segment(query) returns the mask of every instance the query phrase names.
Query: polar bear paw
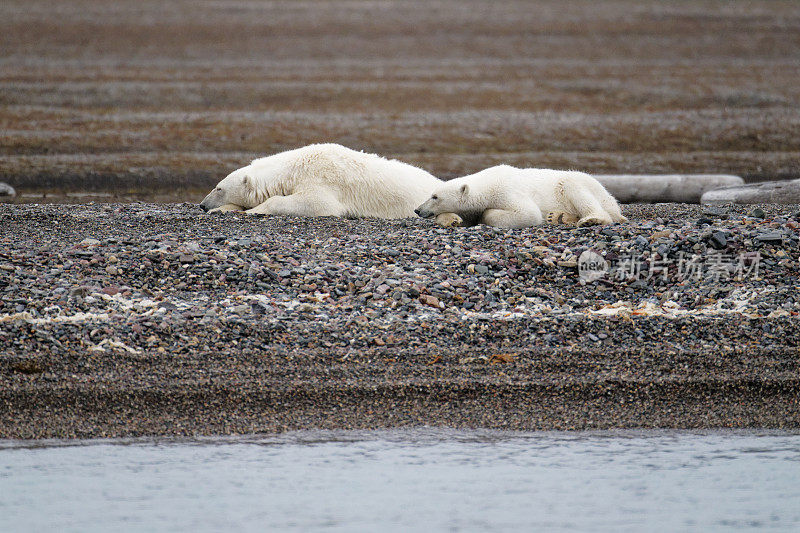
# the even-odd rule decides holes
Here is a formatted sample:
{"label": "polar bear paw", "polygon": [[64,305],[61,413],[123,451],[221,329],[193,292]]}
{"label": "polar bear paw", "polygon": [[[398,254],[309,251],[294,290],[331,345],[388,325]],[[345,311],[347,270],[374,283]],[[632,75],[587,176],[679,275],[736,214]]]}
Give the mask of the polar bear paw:
{"label": "polar bear paw", "polygon": [[550,224],[575,224],[578,222],[578,218],[574,215],[564,212],[550,212],[546,218],[546,222]]}
{"label": "polar bear paw", "polygon": [[591,215],[581,218],[577,223],[577,227],[582,227],[598,225],[608,225],[614,222],[608,217],[604,217]]}
{"label": "polar bear paw", "polygon": [[460,227],[463,223],[463,219],[458,215],[454,213],[443,213],[436,216],[436,223],[442,226],[447,227]]}
{"label": "polar bear paw", "polygon": [[208,211],[209,214],[219,213],[232,212],[236,212],[245,211],[242,207],[232,204],[226,204],[216,208]]}

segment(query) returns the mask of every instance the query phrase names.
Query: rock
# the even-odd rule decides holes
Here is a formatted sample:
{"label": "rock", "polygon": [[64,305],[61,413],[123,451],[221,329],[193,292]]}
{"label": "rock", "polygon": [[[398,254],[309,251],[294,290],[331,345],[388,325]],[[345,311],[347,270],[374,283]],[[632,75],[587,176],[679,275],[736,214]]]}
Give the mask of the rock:
{"label": "rock", "polygon": [[784,235],[779,232],[767,232],[756,235],[756,240],[763,243],[774,244],[782,244],[784,239]]}
{"label": "rock", "polygon": [[749,213],[749,216],[756,218],[762,219],[766,219],[766,214],[764,210],[758,206]]}
{"label": "rock", "polygon": [[708,206],[703,209],[703,215],[712,219],[716,219],[727,220],[730,212],[729,209],[722,207],[716,207]]}
{"label": "rock", "polygon": [[697,227],[701,227],[705,225],[712,225],[714,221],[710,219],[705,217],[702,217],[697,220]]}
{"label": "rock", "polygon": [[419,297],[419,301],[424,304],[430,306],[440,308],[440,303],[439,299],[434,296],[425,294]]}
{"label": "rock", "polygon": [[253,311],[251,305],[236,305],[229,309],[231,312],[236,314],[240,316],[244,316]]}
{"label": "rock", "polygon": [[277,273],[271,269],[267,268],[263,268],[262,270],[263,274],[273,280],[278,281],[281,279],[281,276]]}
{"label": "rock", "polygon": [[251,311],[254,315],[259,317],[265,315],[268,310],[261,302],[251,302]]}
{"label": "rock", "polygon": [[727,247],[727,233],[720,231],[712,233],[708,240],[709,244],[715,249],[719,250],[723,249]]}
{"label": "rock", "polygon": [[90,291],[88,287],[84,286],[73,287],[69,292],[69,298],[77,299],[78,298],[83,298],[88,295]]}
{"label": "rock", "polygon": [[711,190],[703,194],[701,202],[705,204],[727,203],[742,204],[795,204],[800,203],[800,179],[788,181],[770,181]]}
{"label": "rock", "polygon": [[741,177],[730,175],[700,174],[675,174],[671,175],[594,175],[620,203],[662,203],[666,202],[687,203],[699,203],[703,194],[712,190],[745,184]]}

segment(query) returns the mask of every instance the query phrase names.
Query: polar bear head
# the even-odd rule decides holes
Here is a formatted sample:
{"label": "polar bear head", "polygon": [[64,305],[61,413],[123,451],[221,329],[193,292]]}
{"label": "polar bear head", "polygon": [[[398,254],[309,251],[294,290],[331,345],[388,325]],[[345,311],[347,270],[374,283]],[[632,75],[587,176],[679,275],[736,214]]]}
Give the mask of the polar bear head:
{"label": "polar bear head", "polygon": [[237,206],[243,209],[248,209],[258,205],[257,198],[258,195],[255,187],[254,178],[251,176],[252,164],[234,171],[218,183],[214,190],[209,193],[200,204],[201,208],[207,211],[227,205]]}
{"label": "polar bear head", "polygon": [[469,185],[458,180],[451,180],[433,192],[430,198],[416,209],[415,213],[421,217],[426,218],[434,217],[443,213],[469,214],[473,209],[472,203],[470,197],[470,190]]}

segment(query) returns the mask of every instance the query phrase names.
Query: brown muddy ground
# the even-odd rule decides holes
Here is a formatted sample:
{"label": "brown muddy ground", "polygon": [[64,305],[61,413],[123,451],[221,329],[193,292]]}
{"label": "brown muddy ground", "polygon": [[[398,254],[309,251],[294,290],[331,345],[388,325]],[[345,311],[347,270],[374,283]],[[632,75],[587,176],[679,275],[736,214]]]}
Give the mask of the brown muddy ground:
{"label": "brown muddy ground", "polygon": [[749,180],[800,177],[800,2],[518,1],[274,1],[34,1],[6,0],[0,4],[0,178],[26,194],[47,194],[45,201],[76,201],[63,192],[109,191],[118,199],[197,200],[212,182],[254,157],[318,141],[329,141],[408,160],[446,179],[499,163],[581,169],[592,172],[719,172],[741,174]]}

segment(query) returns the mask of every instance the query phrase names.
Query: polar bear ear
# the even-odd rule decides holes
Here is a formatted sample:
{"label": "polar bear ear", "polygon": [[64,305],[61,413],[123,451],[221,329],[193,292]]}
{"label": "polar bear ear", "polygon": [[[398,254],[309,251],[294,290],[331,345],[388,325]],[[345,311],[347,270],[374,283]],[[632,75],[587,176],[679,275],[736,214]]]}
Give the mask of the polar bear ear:
{"label": "polar bear ear", "polygon": [[460,189],[460,192],[461,196],[465,196],[468,194],[469,190],[469,188],[467,184],[463,184]]}
{"label": "polar bear ear", "polygon": [[242,180],[242,186],[247,190],[251,189],[252,185],[250,176],[249,175],[245,174]]}

